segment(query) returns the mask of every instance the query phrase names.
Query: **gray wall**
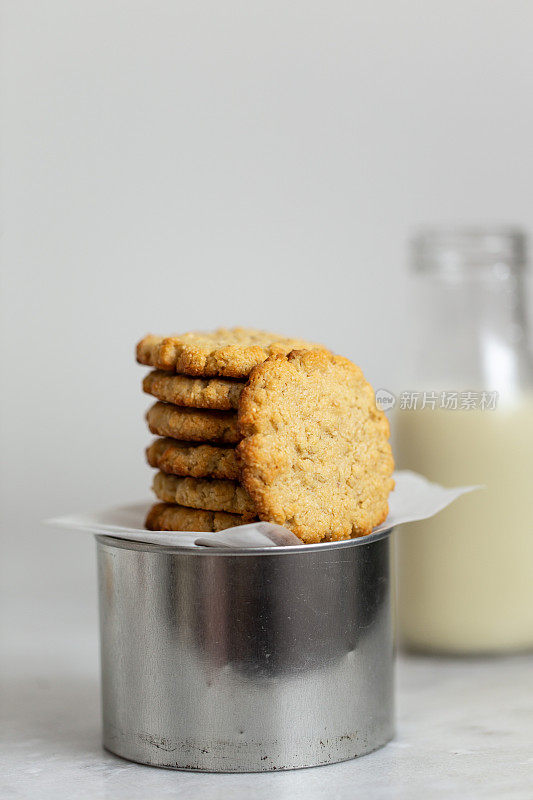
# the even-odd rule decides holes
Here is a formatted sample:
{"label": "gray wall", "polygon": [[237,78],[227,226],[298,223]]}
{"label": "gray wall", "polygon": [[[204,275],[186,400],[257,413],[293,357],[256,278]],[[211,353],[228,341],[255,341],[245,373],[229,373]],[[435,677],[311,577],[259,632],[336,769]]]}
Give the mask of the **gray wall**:
{"label": "gray wall", "polygon": [[508,0],[340,2],[201,2],[117,0],[27,2],[3,2],[1,84],[3,185],[2,238],[2,491],[4,584],[11,593],[55,593],[74,614],[93,607],[93,548],[89,537],[44,529],[39,521],[47,515],[147,498],[150,476],[142,452],[149,438],[142,418],[149,401],[140,392],[141,369],[133,361],[133,345],[142,334],[241,323],[312,337],[357,360],[375,385],[390,386],[402,379],[402,340],[407,331],[406,240],[413,226],[428,221],[509,221],[532,229],[533,73],[531,47],[533,4]]}

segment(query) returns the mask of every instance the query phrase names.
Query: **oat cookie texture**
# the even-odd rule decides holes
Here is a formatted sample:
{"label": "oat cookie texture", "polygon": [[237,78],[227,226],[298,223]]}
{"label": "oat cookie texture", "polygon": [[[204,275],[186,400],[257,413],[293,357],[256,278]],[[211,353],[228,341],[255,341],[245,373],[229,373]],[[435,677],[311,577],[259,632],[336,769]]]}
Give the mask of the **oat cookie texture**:
{"label": "oat cookie texture", "polygon": [[361,370],[347,359],[322,350],[292,351],[289,355],[274,355],[254,369],[240,399],[239,426],[243,439],[236,448],[241,462],[241,481],[254,503],[260,519],[277,523],[290,529],[305,543],[344,539],[365,535],[386,519],[388,512],[388,496],[394,485],[392,477],[394,465],[389,439],[389,426],[385,415],[376,407],[373,389],[365,380]]}
{"label": "oat cookie texture", "polygon": [[213,377],[246,378],[254,367],[275,353],[285,354],[296,348],[319,347],[304,340],[289,338],[259,330],[242,328],[221,329],[210,332],[193,332],[165,337],[150,334],[142,339],[137,346],[137,359],[140,363],[164,370],[194,376]]}
{"label": "oat cookie texture", "polygon": [[237,417],[235,413],[184,408],[161,402],[157,402],[148,411],[146,417],[150,431],[156,435],[189,441],[211,441],[228,444],[236,444],[240,439],[237,422]]}
{"label": "oat cookie texture", "polygon": [[223,512],[195,509],[161,502],[153,505],[149,511],[144,525],[148,530],[157,531],[183,531],[216,532],[249,522],[249,519],[235,514]]}
{"label": "oat cookie texture", "polygon": [[179,406],[192,407],[200,409],[223,410],[229,411],[237,409],[240,395],[245,382],[230,379],[218,378],[207,379],[169,373],[162,370],[155,370],[146,375],[143,381],[143,390],[162,401],[175,404]]}
{"label": "oat cookie texture", "polygon": [[236,452],[234,446],[218,446],[209,444],[185,442],[169,438],[161,438],[155,440],[146,450],[147,461],[150,465],[166,473],[182,476],[188,476],[200,478],[213,478],[239,480],[239,468]]}
{"label": "oat cookie texture", "polygon": [[158,472],[154,477],[153,490],[159,500],[169,503],[174,503],[193,508],[216,511],[223,511],[236,514],[245,515],[251,518],[256,516],[254,504],[247,492],[239,483],[230,480],[202,479],[187,477],[181,477]]}

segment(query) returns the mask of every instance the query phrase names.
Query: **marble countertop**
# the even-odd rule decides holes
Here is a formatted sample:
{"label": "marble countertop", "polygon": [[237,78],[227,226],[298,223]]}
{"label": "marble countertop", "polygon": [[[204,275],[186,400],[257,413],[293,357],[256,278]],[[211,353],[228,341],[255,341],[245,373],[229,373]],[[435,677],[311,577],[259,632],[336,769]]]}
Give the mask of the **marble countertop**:
{"label": "marble countertop", "polygon": [[64,607],[19,598],[13,609],[2,650],[3,723],[1,733],[4,740],[0,756],[0,793],[3,798],[112,798],[129,800],[174,797],[189,800],[227,798],[290,798],[294,800],[372,798],[433,798],[522,798],[530,800],[533,795],[533,656],[467,660],[402,657],[398,660],[397,737],[382,750],[348,763],[282,773],[219,775],[168,771],[129,763],[103,751],[100,742],[100,723],[97,624],[93,610],[89,616],[65,612]]}

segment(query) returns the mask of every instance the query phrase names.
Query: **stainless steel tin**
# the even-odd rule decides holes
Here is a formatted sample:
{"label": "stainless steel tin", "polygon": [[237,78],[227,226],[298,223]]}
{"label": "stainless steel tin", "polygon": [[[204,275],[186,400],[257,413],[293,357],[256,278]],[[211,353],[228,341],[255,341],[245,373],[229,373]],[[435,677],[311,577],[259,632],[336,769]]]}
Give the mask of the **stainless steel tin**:
{"label": "stainless steel tin", "polygon": [[245,550],[172,548],[97,536],[100,604],[104,747],[130,760],[169,768],[223,772],[250,772],[299,768],[336,762],[361,756],[385,744],[393,736],[393,638],[390,596],[389,533],[335,544]]}

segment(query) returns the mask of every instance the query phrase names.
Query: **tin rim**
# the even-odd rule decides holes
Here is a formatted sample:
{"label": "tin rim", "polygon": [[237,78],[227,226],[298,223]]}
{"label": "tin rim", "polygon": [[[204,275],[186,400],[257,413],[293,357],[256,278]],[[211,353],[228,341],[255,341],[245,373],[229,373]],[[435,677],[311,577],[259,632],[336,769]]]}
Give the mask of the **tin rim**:
{"label": "tin rim", "polygon": [[270,546],[241,548],[216,547],[210,546],[188,547],[176,545],[157,544],[103,534],[95,534],[96,540],[100,543],[110,546],[128,550],[183,554],[195,556],[215,555],[220,556],[245,556],[299,554],[306,552],[330,552],[334,550],[365,546],[389,537],[393,530],[392,526],[391,528],[356,538],[338,541],[299,545]]}

